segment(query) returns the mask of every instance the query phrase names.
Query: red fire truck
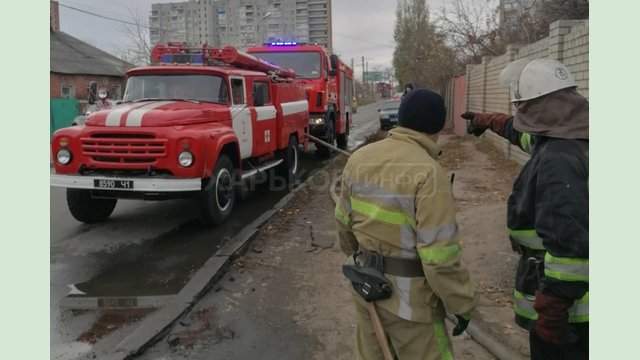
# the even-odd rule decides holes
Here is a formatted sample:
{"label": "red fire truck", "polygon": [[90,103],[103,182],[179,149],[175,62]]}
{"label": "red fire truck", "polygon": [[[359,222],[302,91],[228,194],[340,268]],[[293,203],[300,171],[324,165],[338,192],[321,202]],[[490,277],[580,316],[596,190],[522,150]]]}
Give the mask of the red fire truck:
{"label": "red fire truck", "polygon": [[292,70],[279,67],[230,47],[219,49],[208,47],[189,49],[182,45],[171,43],[167,46],[159,45],[153,48],[152,59],[159,64],[132,69],[126,73],[128,78],[123,103],[112,108],[92,113],[84,126],[59,129],[52,137],[52,151],[56,173],[51,175],[51,186],[66,187],[68,208],[75,219],[87,223],[103,221],[111,215],[118,199],[126,198],[157,200],[180,197],[193,197],[198,201],[202,222],[210,226],[220,224],[230,217],[242,181],[266,170],[286,182],[290,182],[298,171],[299,144],[307,145],[305,134],[309,126],[309,115],[304,83],[296,79]]}
{"label": "red fire truck", "polygon": [[[305,82],[310,116],[310,134],[328,143],[333,144],[337,141],[337,146],[343,149],[347,147],[350,126],[352,125],[353,70],[340,60],[337,55],[332,55],[326,48],[316,45],[308,45],[291,41],[292,42],[274,42],[266,43],[262,46],[249,48],[247,52],[274,64],[293,69],[297,79],[301,79]],[[328,156],[332,150],[318,144],[318,151],[323,155]]]}

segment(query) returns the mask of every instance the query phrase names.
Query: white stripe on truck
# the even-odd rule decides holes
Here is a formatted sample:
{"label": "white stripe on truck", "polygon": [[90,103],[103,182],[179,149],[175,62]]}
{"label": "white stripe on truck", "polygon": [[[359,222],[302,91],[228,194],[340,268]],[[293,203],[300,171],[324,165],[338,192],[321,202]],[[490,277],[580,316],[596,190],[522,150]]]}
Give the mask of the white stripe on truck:
{"label": "white stripe on truck", "polygon": [[283,111],[283,115],[285,116],[297,113],[308,110],[308,101],[306,100],[300,100],[300,101],[281,103],[281,104]]}
{"label": "white stripe on truck", "polygon": [[159,101],[151,103],[145,105],[130,112],[127,117],[125,126],[136,127],[140,127],[141,125],[143,116],[149,111],[155,108],[173,103],[175,101]]}
{"label": "white stripe on truck", "polygon": [[275,119],[276,115],[276,113],[275,106],[271,105],[269,106],[261,106],[255,107],[255,110],[257,114],[257,121],[268,120]]}

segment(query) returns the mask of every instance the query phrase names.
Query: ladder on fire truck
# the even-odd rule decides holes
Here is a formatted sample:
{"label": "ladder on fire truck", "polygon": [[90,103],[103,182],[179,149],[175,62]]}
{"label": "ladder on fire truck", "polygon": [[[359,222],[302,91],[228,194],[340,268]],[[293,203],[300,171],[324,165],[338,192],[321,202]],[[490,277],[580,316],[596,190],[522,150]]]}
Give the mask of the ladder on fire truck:
{"label": "ladder on fire truck", "polygon": [[254,56],[238,50],[232,46],[227,46],[223,48],[216,48],[203,44],[201,48],[189,48],[183,43],[168,42],[167,46],[160,44],[154,46],[151,53],[151,61],[157,63],[184,64],[229,65],[240,69],[264,72],[270,76],[275,80],[291,79],[295,78],[295,72],[291,69],[281,67]]}

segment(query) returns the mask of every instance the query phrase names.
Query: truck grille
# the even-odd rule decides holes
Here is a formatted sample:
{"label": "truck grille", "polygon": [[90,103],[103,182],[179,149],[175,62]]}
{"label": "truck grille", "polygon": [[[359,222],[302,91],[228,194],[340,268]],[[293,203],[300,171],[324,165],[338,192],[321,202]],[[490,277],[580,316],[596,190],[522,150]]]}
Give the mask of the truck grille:
{"label": "truck grille", "polygon": [[83,155],[90,157],[96,161],[112,163],[139,163],[143,164],[152,163],[158,159],[166,156],[167,139],[156,139],[153,135],[145,134],[128,134],[106,133],[98,133],[90,136],[81,138],[82,149]]}

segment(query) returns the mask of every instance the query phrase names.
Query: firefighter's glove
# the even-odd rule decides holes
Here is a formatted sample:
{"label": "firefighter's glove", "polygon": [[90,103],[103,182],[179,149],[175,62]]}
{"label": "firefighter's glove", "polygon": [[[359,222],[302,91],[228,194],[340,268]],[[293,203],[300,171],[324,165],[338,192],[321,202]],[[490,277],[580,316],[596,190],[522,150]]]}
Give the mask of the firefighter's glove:
{"label": "firefighter's glove", "polygon": [[457,323],[452,332],[453,337],[454,336],[458,336],[462,334],[467,328],[469,324],[470,320],[470,315],[468,314],[463,314],[461,315],[454,315],[457,319]]}
{"label": "firefighter's glove", "polygon": [[577,341],[577,336],[575,332],[571,327],[568,320],[568,310],[573,304],[573,300],[566,299],[553,296],[536,291],[534,308],[538,314],[538,318],[536,322],[535,329],[536,334],[544,341],[558,345],[564,345],[573,343]]}
{"label": "firefighter's glove", "polygon": [[506,124],[512,117],[508,115],[499,113],[485,113],[465,112],[460,116],[468,121],[467,132],[476,136],[480,136],[488,129],[490,129],[497,134],[503,136]]}

